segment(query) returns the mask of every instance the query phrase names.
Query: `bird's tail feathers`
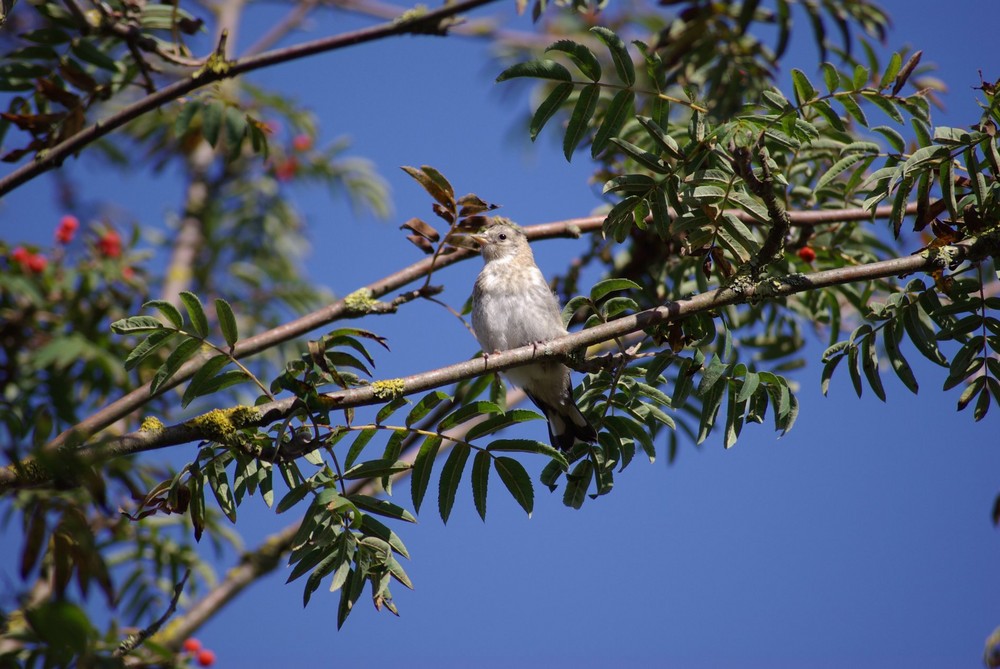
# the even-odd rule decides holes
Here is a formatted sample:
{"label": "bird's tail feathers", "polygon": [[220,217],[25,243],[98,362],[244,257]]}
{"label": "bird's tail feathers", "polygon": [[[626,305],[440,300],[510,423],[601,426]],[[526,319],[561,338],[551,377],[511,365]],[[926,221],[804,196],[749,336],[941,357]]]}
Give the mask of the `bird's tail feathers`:
{"label": "bird's tail feathers", "polygon": [[553,447],[563,451],[569,451],[578,440],[593,444],[597,439],[597,432],[575,404],[571,403],[565,407],[555,407],[539,400],[536,396],[528,393],[528,397],[541,409],[547,420],[550,440]]}

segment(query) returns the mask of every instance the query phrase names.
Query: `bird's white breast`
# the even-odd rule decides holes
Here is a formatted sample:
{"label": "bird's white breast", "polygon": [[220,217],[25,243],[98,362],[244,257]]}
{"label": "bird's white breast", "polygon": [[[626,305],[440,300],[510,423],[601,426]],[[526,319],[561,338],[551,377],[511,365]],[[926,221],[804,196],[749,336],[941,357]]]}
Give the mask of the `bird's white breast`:
{"label": "bird's white breast", "polygon": [[533,265],[527,266],[512,262],[513,258],[499,258],[487,264],[477,280],[474,294],[473,325],[476,335],[484,351],[489,352],[514,348],[536,342],[545,341],[565,334],[557,301],[537,267]]}

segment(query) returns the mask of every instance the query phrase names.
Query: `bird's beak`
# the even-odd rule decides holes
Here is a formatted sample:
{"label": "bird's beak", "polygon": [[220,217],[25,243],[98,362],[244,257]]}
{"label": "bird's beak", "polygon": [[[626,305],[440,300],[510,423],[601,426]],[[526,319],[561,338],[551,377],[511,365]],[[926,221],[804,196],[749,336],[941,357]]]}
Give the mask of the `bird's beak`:
{"label": "bird's beak", "polygon": [[465,233],[461,233],[451,236],[450,243],[454,246],[477,252],[481,252],[481,247],[487,242],[487,238],[481,235]]}

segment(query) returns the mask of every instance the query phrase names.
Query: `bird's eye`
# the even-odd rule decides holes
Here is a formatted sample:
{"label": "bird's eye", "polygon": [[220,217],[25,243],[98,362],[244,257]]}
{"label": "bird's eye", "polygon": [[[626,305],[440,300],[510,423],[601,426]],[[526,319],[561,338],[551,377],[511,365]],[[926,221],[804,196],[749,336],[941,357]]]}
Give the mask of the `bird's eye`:
{"label": "bird's eye", "polygon": [[498,236],[501,241],[505,241],[507,239],[507,235],[504,233],[500,233]]}

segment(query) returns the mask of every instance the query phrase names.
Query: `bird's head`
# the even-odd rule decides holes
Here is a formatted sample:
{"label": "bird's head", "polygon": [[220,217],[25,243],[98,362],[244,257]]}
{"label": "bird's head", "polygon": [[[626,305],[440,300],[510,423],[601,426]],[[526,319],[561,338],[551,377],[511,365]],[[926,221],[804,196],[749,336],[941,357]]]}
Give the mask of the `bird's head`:
{"label": "bird's head", "polygon": [[477,243],[486,262],[527,254],[530,258],[531,253],[526,236],[519,227],[505,219],[499,219],[478,233],[466,236]]}

